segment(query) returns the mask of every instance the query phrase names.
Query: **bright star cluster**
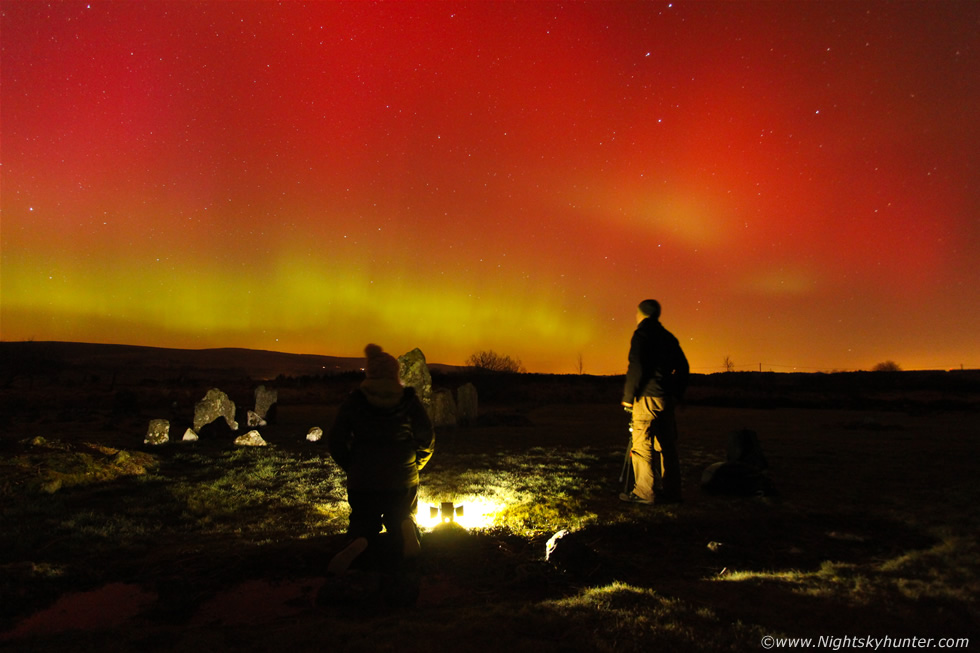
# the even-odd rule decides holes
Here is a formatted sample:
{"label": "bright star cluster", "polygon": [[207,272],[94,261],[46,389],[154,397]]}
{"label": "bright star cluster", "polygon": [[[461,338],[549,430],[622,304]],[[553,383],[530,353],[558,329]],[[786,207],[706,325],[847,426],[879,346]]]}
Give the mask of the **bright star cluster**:
{"label": "bright star cluster", "polygon": [[0,338],[70,340],[187,348],[238,347],[356,357],[371,340],[394,352],[420,347],[430,361],[461,365],[475,351],[490,349],[519,358],[531,372],[622,373],[637,302],[650,296],[662,300],[664,324],[680,338],[696,371],[719,371],[726,356],[743,369],[801,370],[866,369],[887,359],[909,368],[980,367],[977,317],[980,313],[980,127],[980,5],[973,3],[582,2],[578,3],[109,1],[44,3],[3,0],[0,4],[0,210]]}

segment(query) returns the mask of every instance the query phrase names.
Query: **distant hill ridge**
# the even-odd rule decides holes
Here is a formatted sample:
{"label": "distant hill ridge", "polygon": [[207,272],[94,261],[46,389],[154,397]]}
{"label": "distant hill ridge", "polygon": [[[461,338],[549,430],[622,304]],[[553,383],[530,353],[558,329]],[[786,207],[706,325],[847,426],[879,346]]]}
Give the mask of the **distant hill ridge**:
{"label": "distant hill ridge", "polygon": [[[362,370],[364,362],[363,357],[341,357],[310,354],[297,354],[241,348],[177,349],[132,345],[47,341],[27,341],[23,342],[0,342],[0,366],[10,371],[37,366],[43,367],[64,366],[90,369],[94,371],[125,370],[131,373],[135,370],[143,370],[148,377],[157,377],[162,372],[202,371],[219,372],[223,375],[246,376],[253,379],[273,379],[281,375],[292,377],[341,373]],[[459,369],[453,366],[430,364],[433,369],[447,371]]]}

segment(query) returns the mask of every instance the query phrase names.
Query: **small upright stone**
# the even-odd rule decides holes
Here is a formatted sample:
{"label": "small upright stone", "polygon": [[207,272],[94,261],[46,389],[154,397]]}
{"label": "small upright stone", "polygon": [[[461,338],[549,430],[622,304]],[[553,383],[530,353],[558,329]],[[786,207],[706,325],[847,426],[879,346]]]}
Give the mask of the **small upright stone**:
{"label": "small upright stone", "polygon": [[247,411],[247,423],[248,427],[259,427],[266,426],[267,424],[266,420],[260,416],[257,412],[249,410],[251,411]]}
{"label": "small upright stone", "polygon": [[466,383],[458,388],[457,393],[457,416],[460,424],[471,424],[475,423],[478,417],[478,399],[476,387],[471,383]]}
{"label": "small upright stone", "polygon": [[199,436],[191,428],[187,428],[183,434],[182,441],[188,442],[195,441],[199,441]]}
{"label": "small upright stone", "polygon": [[316,442],[322,439],[323,435],[323,430],[319,427],[312,427],[309,431],[306,437],[307,441]]}
{"label": "small upright stone", "polygon": [[169,420],[163,419],[154,419],[149,422],[148,430],[144,440],[144,444],[155,445],[161,445],[169,442],[169,434],[170,424]]}

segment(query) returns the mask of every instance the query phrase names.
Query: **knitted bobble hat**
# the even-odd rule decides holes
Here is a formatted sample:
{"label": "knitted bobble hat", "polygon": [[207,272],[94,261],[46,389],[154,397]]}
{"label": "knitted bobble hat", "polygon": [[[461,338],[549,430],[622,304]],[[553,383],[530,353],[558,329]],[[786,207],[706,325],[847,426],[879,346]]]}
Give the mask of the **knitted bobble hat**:
{"label": "knitted bobble hat", "polygon": [[365,347],[365,353],[367,361],[365,367],[367,379],[386,379],[400,381],[400,368],[398,360],[389,354],[383,351],[381,347],[375,344],[370,344]]}

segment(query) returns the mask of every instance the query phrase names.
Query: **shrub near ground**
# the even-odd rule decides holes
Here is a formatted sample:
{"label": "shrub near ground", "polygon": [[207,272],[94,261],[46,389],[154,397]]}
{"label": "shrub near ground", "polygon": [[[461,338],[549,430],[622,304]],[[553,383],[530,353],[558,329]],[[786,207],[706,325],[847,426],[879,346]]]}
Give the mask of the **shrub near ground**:
{"label": "shrub near ground", "polygon": [[[0,626],[12,648],[189,650],[198,647],[262,650],[287,644],[302,651],[328,645],[343,650],[540,650],[757,650],[762,636],[966,636],[977,631],[978,556],[975,411],[901,409],[929,388],[898,389],[892,411],[805,407],[813,395],[794,396],[793,389],[764,409],[699,404],[699,386],[692,387],[692,402],[680,415],[682,461],[687,502],[675,507],[624,506],[615,497],[628,434],[615,379],[526,375],[479,388],[489,419],[474,427],[440,431],[436,454],[424,474],[423,493],[434,500],[492,497],[503,505],[493,526],[473,532],[441,527],[425,535],[421,596],[414,610],[374,604],[319,607],[313,601],[331,553],[341,547],[346,519],[343,479],[319,445],[305,442],[308,426],[329,424],[337,404],[318,398],[342,396],[356,379],[282,390],[278,422],[262,432],[272,447],[234,450],[226,440],[144,449],[145,412],[115,420],[97,401],[84,410],[53,415],[31,409],[27,393],[0,450],[4,481],[0,556],[3,603]],[[724,458],[728,432],[746,426],[759,432],[780,496],[768,500],[706,496],[697,490],[701,469]],[[595,554],[591,564],[561,572],[544,561],[545,541],[561,528]],[[80,590],[107,605],[76,631],[61,631],[56,601]],[[112,602],[106,587],[139,587],[141,601]],[[778,399],[777,390],[734,385],[725,392]],[[57,473],[73,478],[52,493],[38,489]],[[142,469],[118,466],[119,451],[142,463]],[[136,388],[141,407],[154,403]],[[834,398],[832,384],[818,390]]]}

